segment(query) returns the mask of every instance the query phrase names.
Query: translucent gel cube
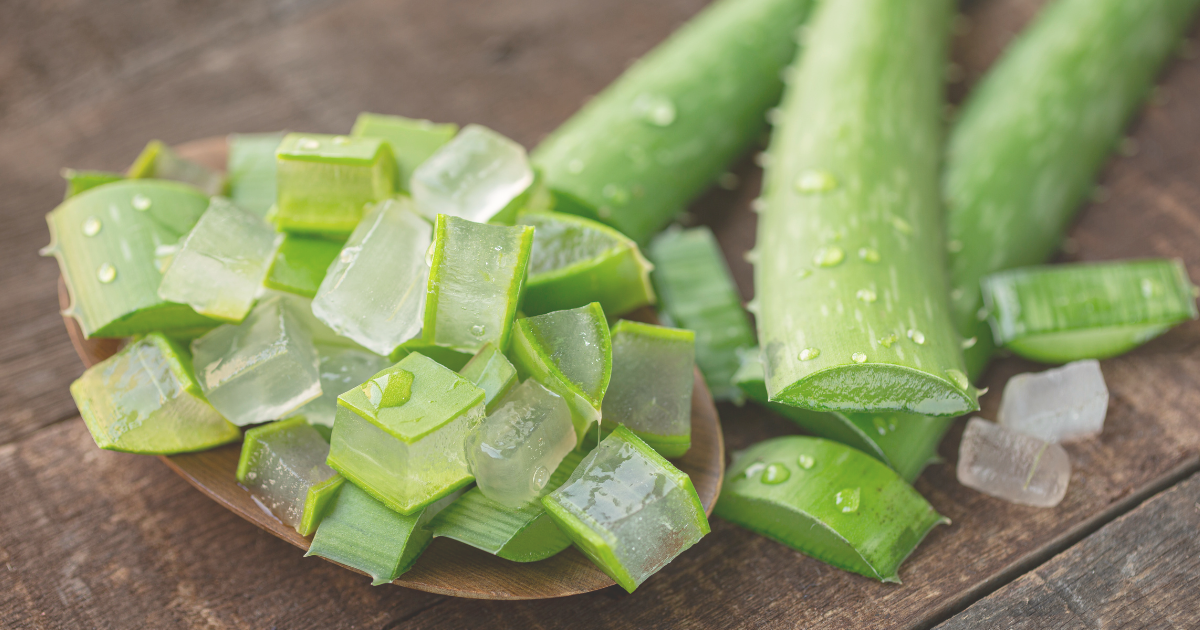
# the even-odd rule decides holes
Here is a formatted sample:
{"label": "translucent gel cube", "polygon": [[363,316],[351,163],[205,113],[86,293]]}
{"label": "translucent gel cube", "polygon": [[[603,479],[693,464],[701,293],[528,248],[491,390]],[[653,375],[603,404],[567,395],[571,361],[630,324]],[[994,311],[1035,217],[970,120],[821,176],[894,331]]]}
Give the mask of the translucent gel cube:
{"label": "translucent gel cube", "polygon": [[466,454],[478,486],[485,496],[505,506],[517,508],[534,501],[546,491],[550,476],[567,454],[575,448],[576,438],[568,406],[562,398],[531,379],[516,387],[466,440]]}
{"label": "translucent gel cube", "polygon": [[233,423],[242,426],[279,419],[320,395],[319,358],[308,331],[291,309],[290,302],[280,297],[272,297],[256,306],[241,324],[220,326],[192,342],[195,372],[201,387],[212,406]]}
{"label": "translucent gel cube", "polygon": [[413,198],[420,212],[431,219],[440,213],[483,223],[494,219],[533,183],[534,175],[523,147],[498,133],[478,125],[468,125],[453,139],[441,147],[414,171],[410,183]]}
{"label": "translucent gel cube", "polygon": [[237,474],[238,481],[247,488],[258,504],[288,526],[299,528],[304,511],[309,489],[333,477],[337,473],[325,463],[329,448],[318,432],[299,418],[272,423],[246,431]]}
{"label": "translucent gel cube", "polygon": [[602,413],[604,428],[610,430],[621,422],[662,454],[669,457],[683,455],[690,445],[691,423],[691,398],[694,381],[695,352],[694,332],[622,320],[612,330],[612,376],[603,400]]}
{"label": "translucent gel cube", "polygon": [[432,239],[432,227],[413,212],[408,200],[388,200],[377,205],[365,216],[327,272],[312,303],[312,313],[337,333],[353,340],[377,354],[388,356],[402,343],[418,334],[422,326],[429,269],[425,256]]}
{"label": "translucent gel cube", "polygon": [[390,198],[395,194],[395,164],[390,148],[381,139],[294,133],[285,136],[277,150],[277,206],[268,216],[281,231],[343,236],[352,232],[363,216],[365,205]]}
{"label": "translucent gel cube", "polygon": [[964,485],[1010,502],[1040,507],[1052,507],[1060,503],[1067,489],[1070,475],[1070,466],[1068,456],[1061,446],[1034,438],[979,418],[971,418],[961,440],[956,478]]}
{"label": "translucent gel cube", "polygon": [[322,392],[320,396],[296,410],[295,415],[303,416],[311,424],[317,424],[329,427],[333,426],[336,413],[338,396],[362,384],[389,364],[389,360],[373,353],[353,348],[317,344],[320,380]]}
{"label": "translucent gel cube", "polygon": [[190,305],[200,314],[228,321],[240,322],[249,312],[262,285],[280,237],[265,221],[220,197],[212,200],[207,210],[179,245],[158,289],[159,296],[166,300]]}
{"label": "translucent gel cube", "polygon": [[1089,437],[1101,433],[1106,415],[1109,395],[1098,361],[1089,359],[1073,362],[1061,367],[1040,372],[1019,374],[1011,378],[1005,386],[998,414],[999,423],[1011,429],[1050,442],[1065,442]]}

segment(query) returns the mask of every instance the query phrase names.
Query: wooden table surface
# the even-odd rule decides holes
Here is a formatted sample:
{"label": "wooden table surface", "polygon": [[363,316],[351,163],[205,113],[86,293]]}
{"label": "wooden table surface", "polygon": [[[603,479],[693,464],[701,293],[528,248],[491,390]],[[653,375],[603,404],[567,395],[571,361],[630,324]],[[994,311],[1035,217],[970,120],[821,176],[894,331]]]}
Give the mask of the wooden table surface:
{"label": "wooden table surface", "polygon": [[[56,310],[54,262],[35,255],[49,239],[43,217],[62,196],[61,167],[123,169],[150,138],[176,143],[213,134],[277,130],[344,131],[361,110],[488,125],[531,147],[642,54],[703,6],[705,0],[249,0],[96,2],[85,0],[3,0],[0,11],[0,312],[0,626],[16,628],[390,628],[567,627],[1046,628],[1200,628],[1200,420],[1200,322],[1185,324],[1127,356],[1102,363],[1112,394],[1106,429],[1100,438],[1068,446],[1073,468],[1070,490],[1061,506],[1042,510],[1006,504],[957,485],[953,470],[961,423],[941,445],[945,462],[928,468],[915,487],[955,524],[935,530],[902,568],[903,585],[882,585],[824,565],[714,518],[713,533],[631,595],[615,589],[558,600],[525,603],[464,600],[369,584],[360,576],[311,558],[218,507],[153,458],[99,451],[79,418],[66,387],[82,371]],[[1130,130],[1131,140],[1106,169],[1099,193],[1072,229],[1063,259],[1175,256],[1185,259],[1193,279],[1200,279],[1200,66],[1194,43],[1167,69],[1156,96]],[[1041,0],[975,0],[956,29],[952,99],[958,99],[1040,6]],[[743,254],[753,242],[754,222],[748,203],[758,193],[759,173],[748,157],[733,169],[742,182],[734,191],[714,191],[695,204],[686,219],[714,226],[746,299],[754,290]],[[792,425],[759,409],[720,406],[729,451],[771,436],[795,432]],[[1010,358],[992,366],[982,416],[994,417],[1000,387],[1009,375],[1038,367]]]}

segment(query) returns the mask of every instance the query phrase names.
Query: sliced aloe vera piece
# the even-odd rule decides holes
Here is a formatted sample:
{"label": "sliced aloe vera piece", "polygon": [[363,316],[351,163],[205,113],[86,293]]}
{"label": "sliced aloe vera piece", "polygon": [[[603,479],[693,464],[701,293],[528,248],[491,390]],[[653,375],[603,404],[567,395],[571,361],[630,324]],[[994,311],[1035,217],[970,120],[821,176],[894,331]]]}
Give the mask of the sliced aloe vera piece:
{"label": "sliced aloe vera piece", "polygon": [[863,453],[845,445],[820,438],[789,436],[763,441],[738,454],[727,474],[714,514],[829,564],[879,581],[900,583],[898,569],[934,525],[950,523],[891,469]]}
{"label": "sliced aloe vera piece", "polygon": [[314,234],[336,239],[347,238],[362,218],[366,204],[387,199],[395,194],[395,168],[391,150],[385,142],[376,138],[355,138],[317,134],[290,133],[284,137],[277,150],[277,199],[275,207],[268,217],[282,231]]}
{"label": "sliced aloe vera piece", "polygon": [[450,123],[437,124],[427,120],[362,112],[358,115],[351,132],[352,137],[380,138],[389,144],[395,158],[397,188],[406,192],[414,170],[440,148],[452,139],[458,131],[458,125]]}
{"label": "sliced aloe vera piece", "polygon": [[268,288],[293,293],[309,298],[314,298],[329,268],[340,253],[344,244],[326,239],[293,234],[285,234],[272,260],[263,284]]}
{"label": "sliced aloe vera piece", "polygon": [[612,351],[610,332],[602,309],[597,302],[587,306],[519,319],[514,323],[511,346],[507,354],[522,379],[533,378],[552,391],[564,397],[571,409],[578,445],[582,444],[591,426],[600,420],[602,402],[611,377]]}
{"label": "sliced aloe vera piece", "polygon": [[487,344],[458,371],[461,376],[485,391],[486,411],[490,414],[498,403],[518,382],[516,370],[504,354],[491,344]]}
{"label": "sliced aloe vera piece", "polygon": [[[249,491],[257,504],[285,524],[294,528],[303,535],[307,535],[302,529],[313,488],[339,475],[325,463],[330,445],[302,418],[291,418],[246,430],[236,475],[237,481]],[[310,523],[316,515],[308,515]]]}
{"label": "sliced aloe vera piece", "polygon": [[339,346],[314,343],[319,359],[319,378],[322,392],[320,396],[297,409],[294,414],[305,418],[309,424],[333,428],[337,409],[337,400],[340,395],[360,385],[393,363],[386,358],[357,347]]}
{"label": "sliced aloe vera piece", "polygon": [[228,153],[227,164],[227,172],[229,183],[229,196],[238,206],[260,217],[265,217],[269,209],[275,204],[277,187],[276,179],[277,167],[275,153],[285,135],[281,132],[276,133],[232,134],[227,138]]}
{"label": "sliced aloe vera piece", "polygon": [[510,224],[516,213],[525,203],[535,179],[534,172],[521,145],[485,127],[469,124],[452,140],[441,147],[414,171],[409,183],[414,202],[421,213],[432,220],[438,215],[445,214],[483,223]]}
{"label": "sliced aloe vera piece", "polygon": [[175,243],[192,228],[208,206],[209,199],[191,186],[166,181],[128,180],[101,186],[70,198],[47,215],[52,242],[41,253],[56,256],[71,299],[71,306],[63,313],[76,319],[86,337],[121,337],[161,330],[178,330],[216,326],[218,322],[198,314],[190,307],[161,299],[157,292],[162,276],[155,261],[155,247]]}
{"label": "sliced aloe vera piece", "polygon": [[636,243],[619,232],[601,223],[569,214],[549,212],[529,212],[519,216],[516,223],[533,226],[535,230],[523,305],[525,314],[532,315],[580,307],[592,302],[598,302],[609,316],[618,316],[656,301],[650,278],[651,265],[642,255]]}
{"label": "sliced aloe vera piece", "polygon": [[65,168],[61,172],[61,176],[66,180],[67,186],[64,196],[64,201],[80,193],[95,187],[125,179],[124,174],[104,171],[80,170]]}
{"label": "sliced aloe vera piece", "polygon": [[[539,501],[516,509],[509,508],[489,499],[477,488],[472,488],[436,516],[429,524],[434,536],[450,538],[508,560],[519,562],[533,562],[553,556],[570,546],[571,541],[558,527]],[[571,451],[563,460],[551,476],[547,486],[548,491],[556,490],[569,478],[585,455],[579,451]]]}
{"label": "sliced aloe vera piece", "polygon": [[199,189],[209,196],[220,195],[225,191],[226,183],[223,175],[204,166],[178,156],[170,147],[158,140],[151,140],[128,169],[126,176],[131,179],[143,179],[148,178],[170,180],[189,184]]}
{"label": "sliced aloe vera piece", "polygon": [[191,368],[191,361],[185,349],[160,333],[152,333],[131,343],[112,357],[90,368],[70,386],[70,391],[95,442],[102,449],[144,454],[170,454],[203,450],[239,440],[239,429],[227,421],[205,401]]}
{"label": "sliced aloe vera piece", "polygon": [[1181,260],[1150,259],[1146,260],[1088,263],[1020,268],[988,275],[982,281],[983,299],[996,343],[1026,358],[1051,363],[1065,363],[1087,358],[1107,358],[1127,352],[1179,323],[1197,318],[1196,291]]}
{"label": "sliced aloe vera piece", "polygon": [[611,329],[612,359],[612,376],[602,404],[602,428],[612,432],[620,422],[664,457],[679,457],[686,453],[691,444],[691,401],[694,382],[695,356],[694,332],[622,320]]}
{"label": "sliced aloe vera piece", "polygon": [[[329,478],[308,488],[306,495],[300,523],[296,527],[299,534],[306,537],[314,534],[320,524],[332,508],[345,481],[344,477],[336,473]],[[319,431],[323,427],[318,425],[313,428]],[[329,437],[323,434],[324,439]]]}

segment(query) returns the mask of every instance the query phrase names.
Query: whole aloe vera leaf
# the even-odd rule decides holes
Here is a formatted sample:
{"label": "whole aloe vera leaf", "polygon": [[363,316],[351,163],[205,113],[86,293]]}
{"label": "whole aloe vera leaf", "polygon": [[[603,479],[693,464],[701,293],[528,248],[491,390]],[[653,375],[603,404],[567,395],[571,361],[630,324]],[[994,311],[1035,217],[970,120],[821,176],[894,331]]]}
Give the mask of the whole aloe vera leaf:
{"label": "whole aloe vera leaf", "polygon": [[760,344],[764,349],[767,388],[773,401],[824,411],[859,412],[897,411],[949,417],[978,409],[977,394],[967,381],[960,342],[951,322],[944,262],[941,200],[938,189],[941,137],[942,85],[951,1],[893,2],[886,0],[845,0],[820,4],[809,25],[810,36],[791,79],[771,142],[764,184],[765,207],[759,218],[755,273]]}
{"label": "whole aloe vera leaf", "polygon": [[1056,0],[1043,9],[1032,24],[1013,42],[968,98],[949,136],[943,185],[946,208],[953,320],[962,336],[979,340],[966,354],[971,376],[980,373],[992,351],[991,336],[976,314],[982,304],[979,283],[985,275],[1006,269],[1042,263],[1056,250],[1072,217],[1089,195],[1106,159],[1118,145],[1127,123],[1150,92],[1157,74],[1175,51],[1184,32],[1200,8],[1200,0]]}
{"label": "whole aloe vera leaf", "polygon": [[642,59],[547,138],[531,155],[556,199],[556,209],[600,220],[642,244],[661,229],[761,136],[765,112],[777,103],[782,87],[780,72],[792,59],[796,50],[795,32],[807,17],[811,2],[804,0],[720,0],[702,12]]}
{"label": "whole aloe vera leaf", "polygon": [[277,171],[275,153],[284,136],[283,132],[274,133],[232,134],[227,139],[228,150],[227,173],[229,183],[229,196],[238,206],[260,217],[265,217],[269,209],[276,202],[276,177]]}
{"label": "whole aloe vera leaf", "polygon": [[935,525],[948,523],[914,489],[883,463],[846,445],[819,438],[788,436],[763,441],[735,456],[714,511],[717,516],[740,525],[833,566],[885,582],[900,583],[898,568]]}

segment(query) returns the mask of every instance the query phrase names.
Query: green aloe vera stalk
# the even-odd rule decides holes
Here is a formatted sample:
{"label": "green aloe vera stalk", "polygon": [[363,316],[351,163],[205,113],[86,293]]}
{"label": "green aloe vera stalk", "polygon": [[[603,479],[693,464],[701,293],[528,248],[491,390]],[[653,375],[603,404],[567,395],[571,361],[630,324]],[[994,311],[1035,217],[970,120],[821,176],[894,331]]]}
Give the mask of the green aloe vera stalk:
{"label": "green aloe vera stalk", "polygon": [[97,445],[103,449],[144,454],[171,454],[203,450],[241,439],[240,431],[214,410],[204,398],[191,367],[191,358],[181,346],[159,333],[152,333],[131,343],[112,357],[88,369],[69,389]]}
{"label": "green aloe vera stalk", "polygon": [[285,234],[268,270],[264,285],[269,288],[301,295],[310,299],[314,297],[330,265],[339,254],[343,244],[330,240],[296,234]]}
{"label": "green aloe vera stalk", "polygon": [[276,178],[277,170],[275,153],[285,135],[281,132],[276,133],[232,134],[227,138],[228,151],[227,166],[227,174],[229,182],[229,196],[238,206],[260,217],[264,217],[276,201]]}
{"label": "green aloe vera stalk", "polygon": [[828,564],[881,581],[899,583],[898,568],[935,525],[950,523],[892,470],[875,459],[845,445],[818,438],[787,436],[760,442],[738,455],[726,474],[725,482],[715,509],[715,514]]}
{"label": "green aloe vera stalk", "polygon": [[1186,269],[1180,260],[1151,259],[1145,260],[1019,268],[986,276],[982,282],[984,304],[996,343],[1026,358],[1049,363],[1066,363],[1088,358],[1101,359],[1124,353],[1180,323],[1197,318],[1196,289],[1188,278]]}
{"label": "green aloe vera stalk", "polygon": [[[434,536],[450,538],[514,562],[532,562],[548,558],[570,547],[571,541],[557,526],[539,501],[518,509],[508,508],[488,498],[477,488],[472,488],[436,516],[429,524]],[[546,489],[551,492],[566,482],[584,456],[583,452],[571,451],[563,460],[551,476]]]}
{"label": "green aloe vera stalk", "polygon": [[807,0],[722,0],[710,6],[646,56],[553,133],[533,153],[532,158],[556,199],[556,209],[600,220],[643,244],[757,141],[763,129],[765,112],[777,103],[781,89],[781,72],[796,52],[795,32],[810,12]]}
{"label": "green aloe vera stalk", "polygon": [[752,400],[791,420],[808,433],[848,445],[881,461],[897,472],[904,480],[910,483],[917,478],[927,465],[939,460],[937,449],[942,437],[953,421],[953,417],[934,417],[900,413],[857,413],[821,412],[770,402],[767,395],[759,349],[755,347],[744,351],[740,368],[733,378],[733,382]]}
{"label": "green aloe vera stalk", "polygon": [[523,305],[525,314],[532,315],[580,307],[597,301],[608,315],[617,316],[654,302],[655,298],[650,279],[651,266],[642,255],[636,243],[610,227],[585,218],[559,212],[529,212],[518,217],[517,223],[535,228]]}
{"label": "green aloe vera stalk", "polygon": [[[340,474],[336,474],[326,480],[310,487],[307,492],[301,521],[296,529],[301,536],[309,536],[314,534],[320,524],[333,507],[345,480]],[[314,425],[314,430],[328,429],[322,425]]]}
{"label": "green aloe vera stalk", "polygon": [[461,376],[485,391],[486,411],[490,414],[495,407],[518,382],[516,369],[502,352],[491,343],[487,344],[458,371]]}
{"label": "green aloe vera stalk", "polygon": [[959,338],[952,324],[947,299],[938,175],[941,142],[942,80],[951,4],[948,0],[893,2],[889,0],[844,0],[820,4],[810,25],[811,36],[793,74],[772,139],[764,185],[765,207],[758,223],[756,282],[760,344],[764,349],[767,388],[772,401],[818,410],[849,412],[897,411],[942,416],[959,415],[979,408],[975,391],[967,381]]}
{"label": "green aloe vera stalk", "polygon": [[715,400],[742,402],[742,391],[730,381],[739,367],[738,350],[756,345],[756,340],[727,264],[711,231],[706,226],[688,229],[670,228],[652,240],[648,253],[654,265],[652,277],[659,294],[665,323],[694,331],[696,361]]}
{"label": "green aloe vera stalk", "polygon": [[95,187],[125,179],[124,174],[104,171],[78,170],[67,168],[61,170],[61,176],[66,180],[67,186],[64,196],[64,201],[80,193]]}
{"label": "green aloe vera stalk", "polygon": [[367,204],[389,198],[395,194],[395,168],[391,150],[385,142],[376,138],[355,138],[317,134],[290,133],[284,137],[277,150],[277,202],[268,217],[281,231],[311,234],[337,240],[345,240],[361,220]]}
{"label": "green aloe vera stalk", "polygon": [[352,137],[380,138],[389,145],[395,158],[397,188],[402,191],[408,191],[408,184],[414,170],[440,147],[450,141],[458,131],[458,125],[449,123],[440,124],[425,120],[363,112],[358,115],[351,132]]}
{"label": "green aloe vera stalk", "polygon": [[611,432],[621,423],[664,457],[674,458],[683,456],[691,447],[691,403],[695,376],[695,336],[692,331],[621,320],[611,328],[612,358],[612,376],[602,404],[602,428]]}
{"label": "green aloe vera stalk", "polygon": [[175,243],[194,226],[209,204],[209,199],[193,187],[173,182],[153,180],[128,180],[105,185],[71,197],[46,216],[52,241],[41,253],[55,256],[71,297],[71,306],[63,313],[76,319],[86,337],[120,337],[160,330],[180,330],[213,327],[218,322],[198,314],[188,306],[163,300],[157,294],[162,275],[155,261],[155,247]]}
{"label": "green aloe vera stalk", "polygon": [[227,184],[223,175],[204,166],[180,157],[168,146],[160,141],[154,140],[149,142],[127,171],[126,176],[131,179],[140,179],[149,178],[170,180],[185,183],[194,186],[210,196],[223,194]]}
{"label": "green aloe vera stalk", "polygon": [[1200,6],[1199,0],[1056,0],[1042,10],[1035,21],[1014,41],[968,98],[949,137],[943,191],[948,208],[947,224],[952,303],[955,323],[963,337],[979,339],[966,353],[971,375],[980,373],[993,347],[985,324],[975,317],[982,304],[978,284],[985,275],[1006,269],[1043,263],[1057,249],[1071,218],[1091,193],[1102,165],[1119,143],[1124,129],[1152,88],[1159,71],[1173,53]]}

